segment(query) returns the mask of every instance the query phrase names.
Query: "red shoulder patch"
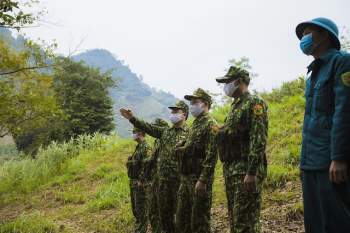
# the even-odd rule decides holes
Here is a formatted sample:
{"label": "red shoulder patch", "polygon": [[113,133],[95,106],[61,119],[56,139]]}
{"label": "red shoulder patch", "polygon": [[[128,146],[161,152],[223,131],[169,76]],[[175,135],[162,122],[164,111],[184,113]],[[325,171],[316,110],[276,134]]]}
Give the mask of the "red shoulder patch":
{"label": "red shoulder patch", "polygon": [[264,107],[260,104],[256,104],[253,109],[253,113],[257,116],[260,116],[264,114]]}

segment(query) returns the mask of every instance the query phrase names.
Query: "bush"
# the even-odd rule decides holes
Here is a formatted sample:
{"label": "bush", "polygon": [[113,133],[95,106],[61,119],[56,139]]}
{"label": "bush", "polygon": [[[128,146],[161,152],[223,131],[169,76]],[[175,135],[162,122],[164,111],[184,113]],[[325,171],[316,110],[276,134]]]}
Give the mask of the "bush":
{"label": "bush", "polygon": [[19,161],[9,161],[4,163],[0,168],[0,193],[2,194],[14,192],[27,193],[32,191],[51,180],[56,176],[67,172],[71,174],[77,174],[85,167],[78,162],[75,164],[71,164],[67,163],[68,160],[79,155],[85,151],[99,151],[103,145],[114,144],[118,137],[108,137],[100,134],[96,134],[93,136],[86,135],[78,137],[78,138],[62,144],[53,143],[44,150],[40,149],[38,153],[37,159],[26,158]]}

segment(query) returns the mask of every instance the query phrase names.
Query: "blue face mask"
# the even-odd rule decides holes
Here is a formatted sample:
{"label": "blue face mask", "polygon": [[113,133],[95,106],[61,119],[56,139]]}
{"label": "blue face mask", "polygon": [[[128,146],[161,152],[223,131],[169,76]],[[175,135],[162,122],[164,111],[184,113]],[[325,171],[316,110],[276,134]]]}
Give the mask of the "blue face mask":
{"label": "blue face mask", "polygon": [[312,34],[313,33],[310,33],[302,37],[302,39],[300,41],[300,47],[303,53],[307,55],[311,55],[313,52],[315,47],[313,43]]}

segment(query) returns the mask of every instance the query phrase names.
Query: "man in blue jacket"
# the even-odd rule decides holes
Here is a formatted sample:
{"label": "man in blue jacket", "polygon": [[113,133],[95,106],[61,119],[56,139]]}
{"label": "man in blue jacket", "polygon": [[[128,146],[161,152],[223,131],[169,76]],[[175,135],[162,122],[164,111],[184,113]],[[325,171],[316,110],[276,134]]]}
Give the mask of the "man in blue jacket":
{"label": "man in blue jacket", "polygon": [[306,105],[303,129],[301,160],[301,165],[304,207],[304,217],[306,233],[350,233],[350,194],[349,173],[350,151],[350,54],[340,51],[340,44],[337,25],[327,18],[317,18],[300,24],[296,27],[296,33],[300,41],[300,48],[307,55],[312,55],[315,59],[308,67],[308,71],[305,95],[306,99]]}

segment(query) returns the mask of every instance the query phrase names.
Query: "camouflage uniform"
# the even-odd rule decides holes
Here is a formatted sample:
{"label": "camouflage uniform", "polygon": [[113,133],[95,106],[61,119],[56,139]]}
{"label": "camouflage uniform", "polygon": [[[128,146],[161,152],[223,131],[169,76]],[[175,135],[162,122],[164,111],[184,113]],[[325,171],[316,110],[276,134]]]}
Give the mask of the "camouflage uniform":
{"label": "camouflage uniform", "polygon": [[150,148],[146,141],[141,141],[143,142],[138,143],[132,156],[128,158],[127,166],[128,170],[128,175],[130,179],[130,191],[131,203],[132,211],[136,221],[135,222],[134,233],[146,233],[148,224],[147,221],[146,198],[145,187],[145,181],[143,178],[144,163],[145,159],[149,156],[150,152]]}
{"label": "camouflage uniform", "polygon": [[[267,106],[263,100],[257,96],[246,93],[239,98],[235,99],[223,126],[218,134],[218,142],[219,156],[223,163],[223,170],[225,181],[228,204],[228,211],[230,223],[231,233],[255,233],[261,231],[260,222],[261,196],[262,183],[267,174],[267,164],[265,151],[266,145],[268,125],[267,110]],[[235,79],[240,78],[249,85],[249,76],[247,72],[235,67],[231,67],[227,75],[223,78],[216,80],[219,82],[229,82]],[[253,192],[249,192],[244,189],[244,179],[246,174],[257,176],[257,189]]]}
{"label": "camouflage uniform", "polygon": [[[216,148],[215,134],[217,127],[215,120],[210,117],[208,113],[203,113],[197,117],[196,117],[189,132],[189,134],[183,147],[180,147],[177,154],[179,158],[179,166],[181,177],[181,181],[178,196],[178,203],[176,217],[177,233],[210,233],[210,214],[212,199],[212,186],[214,175],[215,166],[217,161],[217,152]],[[203,90],[199,88],[194,93],[194,95],[189,95],[185,96],[185,99],[190,100],[193,98],[199,98],[211,104],[211,97]],[[205,193],[199,194],[195,194],[195,184],[199,180],[206,184],[206,189]]]}
{"label": "camouflage uniform", "polygon": [[[177,195],[179,184],[178,162],[175,153],[175,146],[180,142],[184,141],[188,133],[188,128],[186,124],[179,128],[173,126],[169,128],[157,126],[143,121],[134,117],[129,120],[133,125],[141,129],[151,136],[160,139],[159,155],[157,163],[157,170],[159,178],[159,187],[158,200],[161,224],[161,233],[175,233],[175,215],[177,199]],[[179,101],[175,107],[169,107],[172,108],[178,108],[188,112],[188,106],[183,101]]]}
{"label": "camouflage uniform", "polygon": [[[153,148],[151,157],[147,161],[145,176],[150,183],[147,187],[146,193],[148,202],[147,206],[148,212],[148,216],[152,231],[152,233],[161,233],[160,224],[159,208],[158,201],[158,193],[159,179],[157,171],[157,160],[159,156],[160,139],[156,139]],[[154,125],[162,127],[168,127],[167,122],[161,119],[157,118],[154,123]]]}

